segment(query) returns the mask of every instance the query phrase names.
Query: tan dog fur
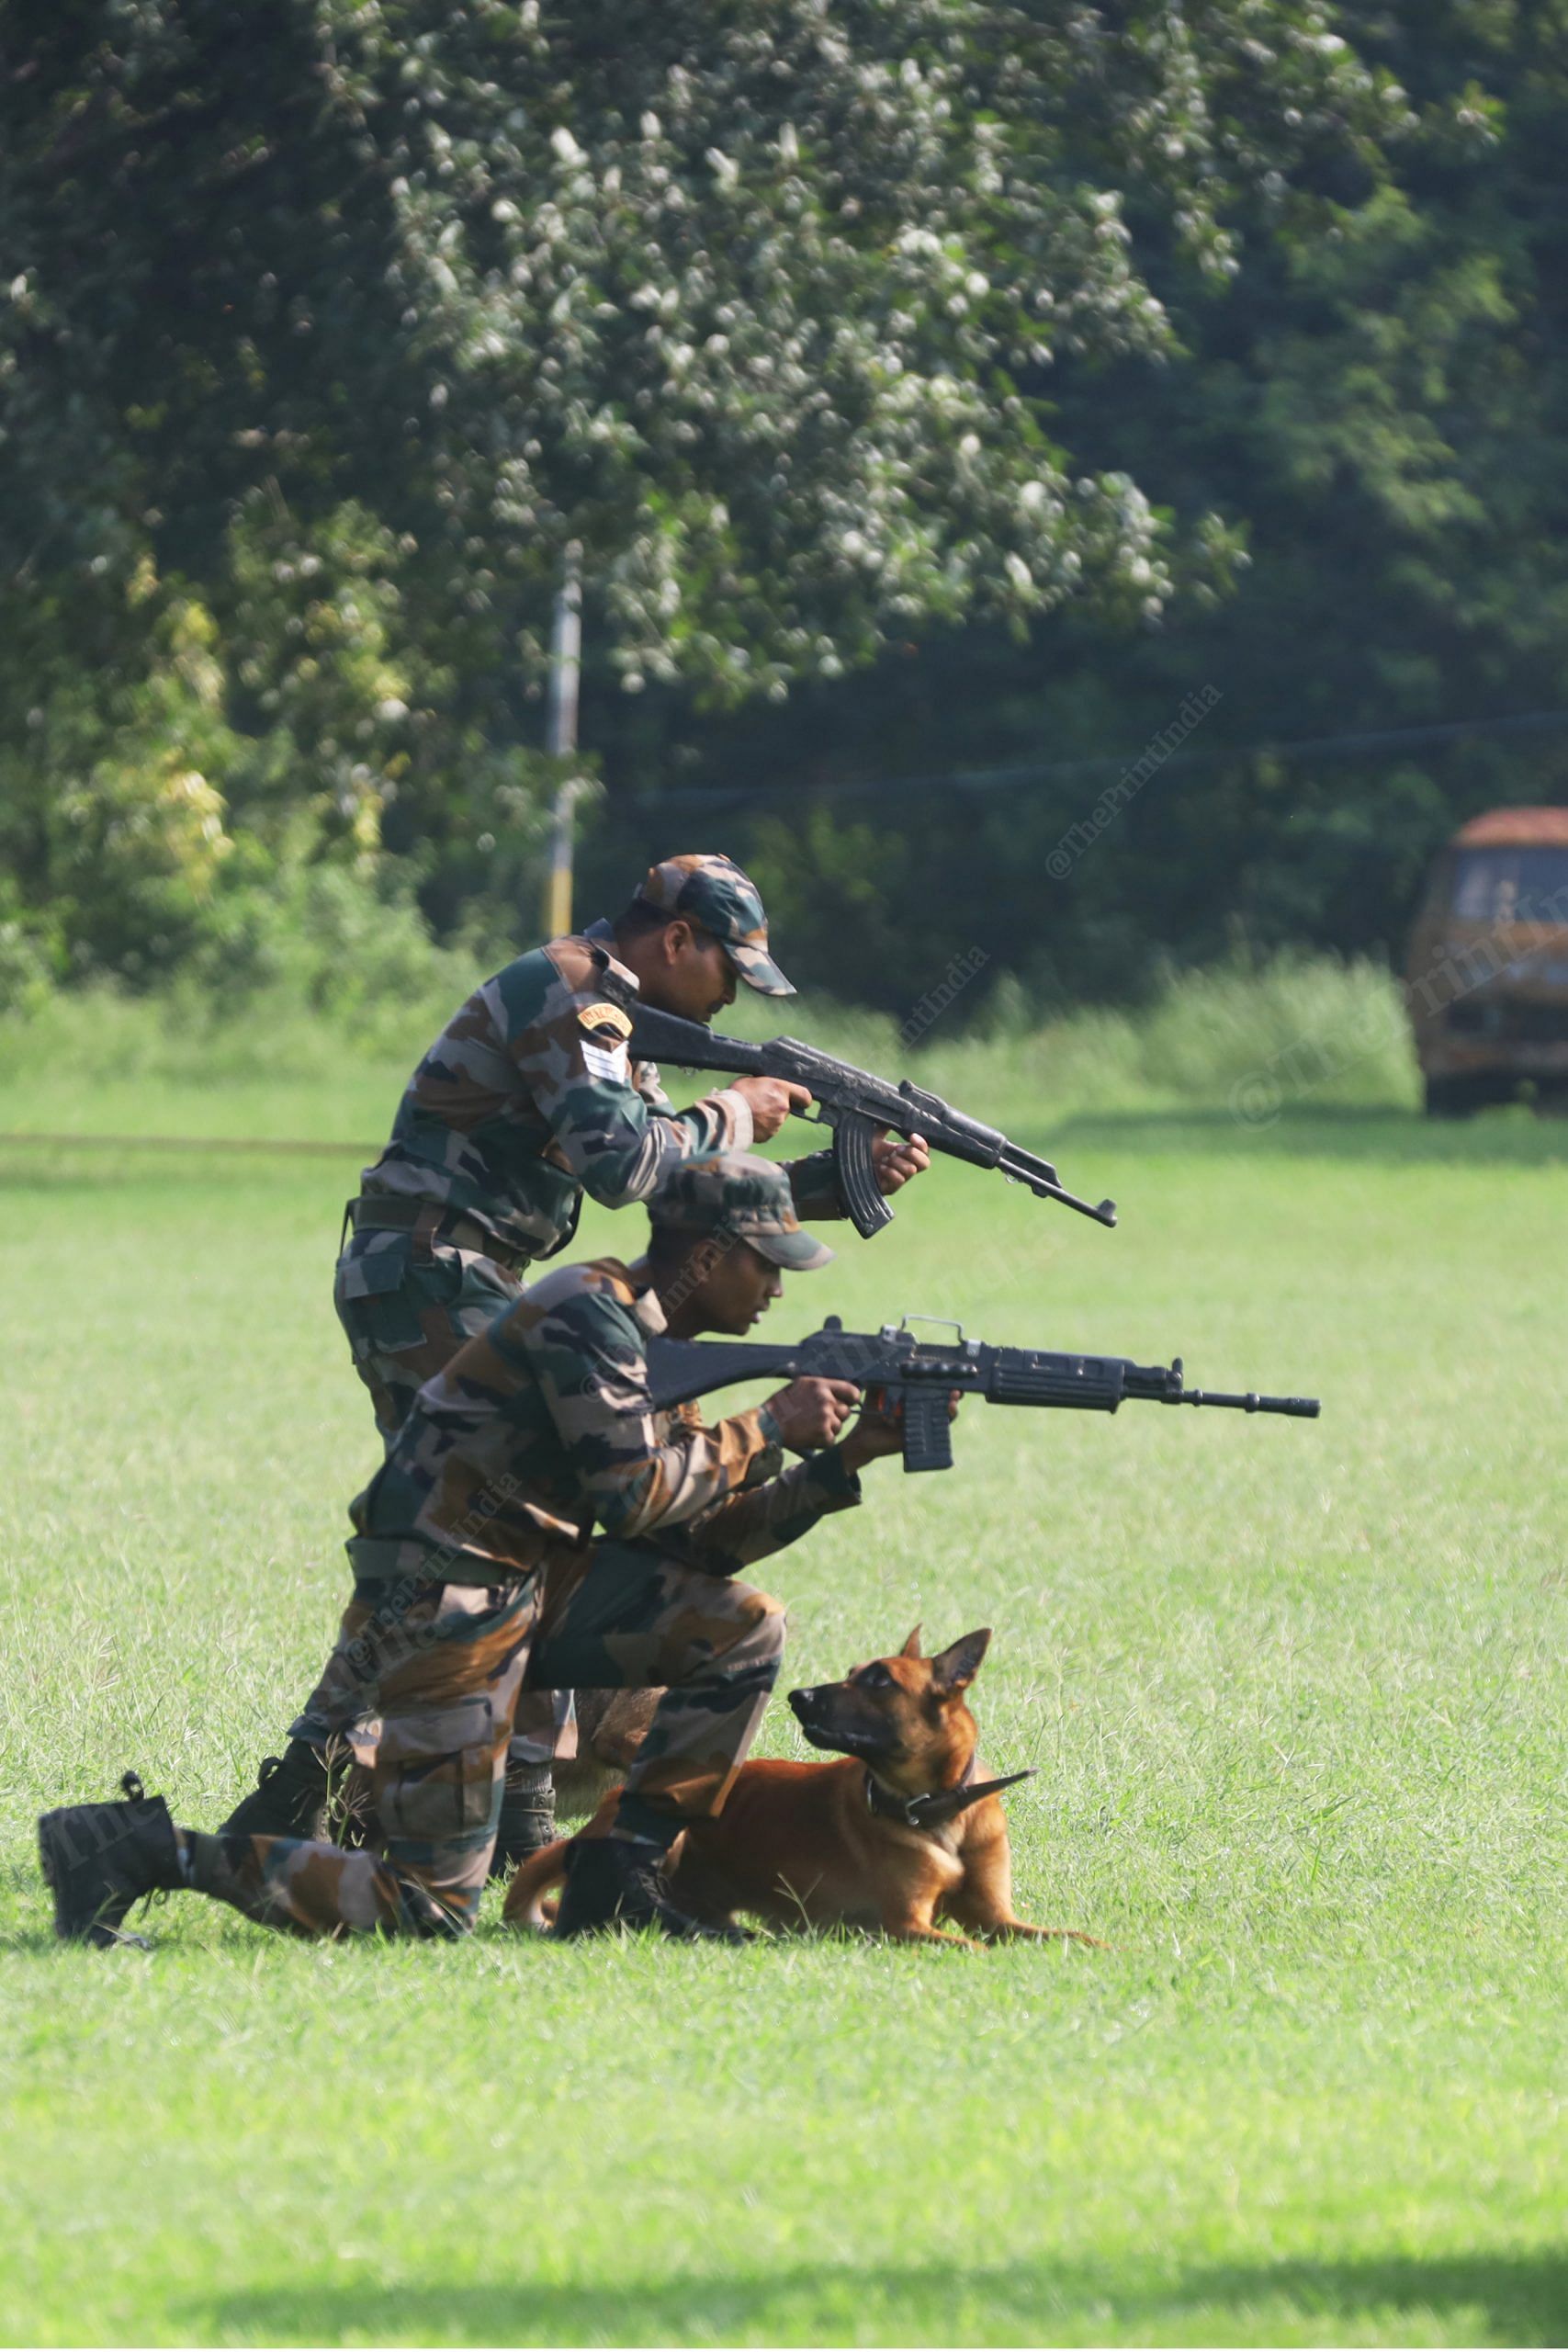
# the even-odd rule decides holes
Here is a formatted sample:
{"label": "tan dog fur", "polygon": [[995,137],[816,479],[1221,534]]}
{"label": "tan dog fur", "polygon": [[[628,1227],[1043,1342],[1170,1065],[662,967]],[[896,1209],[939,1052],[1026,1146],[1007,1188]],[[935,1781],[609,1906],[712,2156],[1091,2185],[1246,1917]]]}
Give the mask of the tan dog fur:
{"label": "tan dog fur", "polygon": [[[675,1905],[707,1924],[730,1924],[740,1912],[778,1929],[865,1928],[897,1939],[982,1949],[975,1939],[1066,1939],[1097,1946],[1099,1939],[1077,1930],[1036,1928],[1013,1912],[1008,1824],[999,1796],[984,1796],[942,1824],[919,1828],[871,1810],[866,1787],[868,1765],[889,1801],[917,1798],[987,1778],[976,1757],[977,1728],[964,1698],[990,1639],[988,1629],[967,1635],[933,1658],[921,1657],[918,1626],[898,1654],[855,1668],[842,1683],[792,1692],[789,1701],[814,1745],[842,1751],[832,1763],[756,1760],[741,1768],[720,1816],[688,1827],[672,1847],[666,1879]],[[544,1897],[565,1878],[569,1840],[548,1846],[520,1866],[508,1889],[503,1916],[514,1928],[546,1928],[552,1916]],[[583,1835],[604,1834],[615,1802],[612,1792]]]}

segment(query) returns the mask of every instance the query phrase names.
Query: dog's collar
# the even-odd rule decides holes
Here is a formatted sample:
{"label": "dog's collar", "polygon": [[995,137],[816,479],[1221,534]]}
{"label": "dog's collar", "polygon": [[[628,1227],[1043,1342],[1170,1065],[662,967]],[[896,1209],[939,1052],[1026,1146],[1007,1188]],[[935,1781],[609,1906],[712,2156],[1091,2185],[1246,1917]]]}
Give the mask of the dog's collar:
{"label": "dog's collar", "polygon": [[987,1796],[998,1793],[1035,1774],[1037,1768],[1028,1768],[1011,1775],[978,1783],[972,1781],[973,1757],[964,1777],[955,1787],[901,1800],[882,1787],[869,1770],[864,1776],[869,1810],[878,1817],[891,1819],[920,1831],[942,1826]]}

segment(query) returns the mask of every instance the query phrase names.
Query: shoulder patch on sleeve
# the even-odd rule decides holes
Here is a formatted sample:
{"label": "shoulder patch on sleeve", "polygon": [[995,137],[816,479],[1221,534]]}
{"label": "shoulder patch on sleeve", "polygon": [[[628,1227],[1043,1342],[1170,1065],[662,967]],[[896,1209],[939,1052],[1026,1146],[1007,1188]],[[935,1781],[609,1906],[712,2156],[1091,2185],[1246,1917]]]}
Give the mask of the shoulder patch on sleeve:
{"label": "shoulder patch on sleeve", "polygon": [[581,1025],[590,1032],[608,1032],[622,1042],[630,1036],[632,1026],[631,1019],[619,1006],[608,1001],[599,1001],[579,1010],[578,1018]]}

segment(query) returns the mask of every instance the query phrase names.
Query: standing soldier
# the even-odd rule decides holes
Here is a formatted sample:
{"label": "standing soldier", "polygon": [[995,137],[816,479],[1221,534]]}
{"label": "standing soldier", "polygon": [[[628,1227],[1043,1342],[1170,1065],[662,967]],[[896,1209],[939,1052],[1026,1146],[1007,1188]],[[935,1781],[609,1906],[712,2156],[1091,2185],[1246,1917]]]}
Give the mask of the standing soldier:
{"label": "standing soldier", "polygon": [[[768,996],[795,993],[769,953],[766,917],[754,884],[728,856],[688,853],[654,865],[625,914],[520,956],[476,990],[425,1054],[403,1093],[389,1144],[348,1206],[333,1296],[385,1446],[390,1446],[419,1389],[519,1294],[525,1268],[564,1249],[575,1230],[584,1191],[609,1208],[648,1200],[673,1167],[770,1138],[810,1094],[789,1082],[743,1075],[682,1112],[671,1108],[653,1065],[630,1063],[626,1043],[636,1001],[704,1023],[734,1000],[738,979]],[[224,1825],[233,1832],[299,1836],[313,1829],[329,1794],[328,1748],[344,1740],[357,1708],[344,1692],[341,1716],[310,1706],[293,1723],[284,1757],[265,1761],[258,1785]],[[551,1759],[576,1747],[570,1691],[527,1693],[518,1716],[496,1853],[498,1869],[555,1834]],[[840,1215],[827,1152],[789,1166],[797,1215]],[[889,1139],[876,1145],[879,1186],[891,1193],[927,1163],[923,1144]]]}
{"label": "standing soldier", "polygon": [[61,1937],[110,1945],[132,1901],[154,1889],[193,1888],[270,1926],[326,1937],[354,1930],[453,1937],[474,1925],[496,1839],[513,1714],[525,1684],[664,1687],[613,1817],[576,1842],[555,1932],[570,1937],[625,1922],[683,1938],[738,1941],[739,1930],[705,1928],[671,1905],[660,1874],[664,1855],[685,1824],[717,1814],[754,1735],[783,1657],[784,1610],[736,1573],[861,1499],[859,1470],[902,1443],[896,1419],[869,1410],[843,1435],[860,1397],[848,1382],[803,1377],[758,1406],[706,1428],[692,1405],[656,1412],[646,1382],[649,1336],[744,1331],[782,1291],[781,1268],[813,1269],[833,1254],[799,1228],[784,1170],[757,1159],[727,1158],[677,1170],[660,1193],[649,1255],[629,1266],[613,1258],[560,1269],[522,1294],[421,1389],[378,1473],[353,1507],[355,1589],[321,1690],[349,1689],[371,1719],[355,1732],[379,1826],[378,1850],[352,1850],[295,1836],[185,1830],[127,1774],[129,1802],[65,1807],[40,1819],[40,1852]]}

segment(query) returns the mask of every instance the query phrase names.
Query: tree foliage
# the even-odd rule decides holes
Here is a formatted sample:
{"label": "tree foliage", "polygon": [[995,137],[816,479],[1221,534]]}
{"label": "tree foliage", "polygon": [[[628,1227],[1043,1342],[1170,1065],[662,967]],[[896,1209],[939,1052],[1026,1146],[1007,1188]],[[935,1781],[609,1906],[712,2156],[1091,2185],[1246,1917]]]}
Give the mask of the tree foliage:
{"label": "tree foliage", "polygon": [[[583,546],[596,661],[589,713],[619,862],[636,831],[705,833],[724,818],[795,915],[816,976],[897,1004],[942,955],[995,936],[994,960],[1047,987],[1134,987],[1158,952],[1209,953],[1238,907],[1258,936],[1366,940],[1485,762],[1386,774],[1375,809],[1356,773],[1226,755],[1224,746],[1557,695],[1560,345],[1552,274],[1563,14],[1468,0],[1330,7],[1324,0],[1057,0],[1015,8],[969,0],[585,0],[570,10],[492,0],[67,0],[0,33],[0,830],[12,894],[58,967],[148,972],[177,956],[206,907],[282,856],[396,854],[440,923],[497,920],[523,887],[552,772],[537,752],[541,649],[563,549]],[[700,797],[705,783],[815,784],[1025,758],[1132,753],[1205,680],[1222,689],[1201,786],[1151,784],[1061,885],[1043,864],[1100,783],[1066,775],[1019,793],[919,795],[793,814]]]}
{"label": "tree foliage", "polygon": [[1024,620],[1077,595],[1156,610],[1172,584],[1158,520],[1123,468],[1086,465],[1051,434],[1035,379],[1059,357],[1079,365],[1168,355],[1171,324],[1148,286],[1128,202],[1210,274],[1235,266],[1222,209],[1239,188],[1302,187],[1367,154],[1398,113],[1314,0],[1210,0],[1196,6],[997,7],[974,0],[586,1],[560,12],[505,0],[123,0],[59,8],[11,64],[1,193],[15,252],[6,330],[9,563],[132,563],[151,530],[161,570],[207,564],[247,487],[272,479],[307,512],[348,494],[420,536],[436,601],[485,612],[518,585],[547,586],[568,541],[582,542],[626,677],[682,674],[729,693],[840,669],[916,618],[992,613]]}
{"label": "tree foliage", "polygon": [[[952,956],[985,945],[987,980],[1010,969],[1044,996],[1136,992],[1169,956],[1187,962],[1288,942],[1397,953],[1430,853],[1460,820],[1483,807],[1568,797],[1568,729],[1481,731],[1404,744],[1400,730],[1563,710],[1568,627],[1568,278],[1561,146],[1568,96],[1568,9],[1451,4],[1347,8],[1338,20],[1371,65],[1394,79],[1413,119],[1367,185],[1342,188],[1308,217],[1262,183],[1229,214],[1239,276],[1220,291],[1173,253],[1153,277],[1180,347],[1157,387],[1125,365],[1059,386],[1054,430],[1099,461],[1113,451],[1158,506],[1221,514],[1246,540],[1229,594],[1177,601],[1157,623],[1124,629],[1078,607],[1019,647],[995,629],[910,633],[866,674],[758,722],[699,721],[676,699],[627,718],[597,709],[614,812],[637,824],[650,773],[683,794],[679,831],[720,833],[755,863],[791,917],[802,971],[897,1012],[916,1000]],[[1117,787],[1192,695],[1212,685],[1222,697],[1174,756],[1125,797]],[[852,785],[898,776],[953,778],[921,788],[857,794]],[[1267,747],[1360,736],[1396,739],[1338,751]],[[994,767],[1017,775],[990,788],[965,788],[964,772]],[[1102,831],[1095,814],[1108,790],[1117,806]]]}

